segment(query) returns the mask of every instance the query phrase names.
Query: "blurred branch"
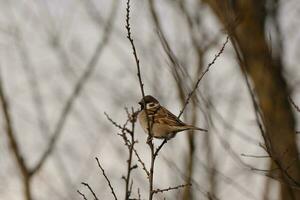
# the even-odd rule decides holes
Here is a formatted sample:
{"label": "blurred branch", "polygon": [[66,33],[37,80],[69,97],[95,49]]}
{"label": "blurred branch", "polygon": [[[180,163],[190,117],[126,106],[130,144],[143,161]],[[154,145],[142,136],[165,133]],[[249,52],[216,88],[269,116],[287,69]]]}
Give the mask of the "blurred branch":
{"label": "blurred branch", "polygon": [[48,157],[52,152],[57,141],[62,132],[63,128],[71,110],[76,99],[80,94],[80,93],[91,74],[93,73],[97,65],[99,59],[111,36],[111,29],[116,16],[116,12],[118,3],[119,2],[115,0],[113,5],[106,25],[104,30],[103,37],[99,42],[90,60],[87,65],[86,69],[79,79],[74,88],[70,96],[67,100],[63,108],[56,126],[54,132],[47,149],[43,154],[37,164],[31,171],[32,174],[36,173],[43,165]]}
{"label": "blurred branch", "polygon": [[[206,186],[205,188],[198,183],[197,182],[192,176],[191,178],[191,183],[195,189],[196,189],[201,192],[201,194],[209,199],[209,195],[210,196],[207,190],[206,191]],[[186,175],[178,168],[177,163],[170,161],[168,157],[167,159],[165,156],[163,156],[164,160],[168,163],[168,165],[172,166],[172,170],[174,168],[176,170],[176,174],[183,178],[183,179],[187,179]],[[216,196],[212,194],[212,197],[210,199],[216,200],[220,200]]]}
{"label": "blurred branch", "polygon": [[297,105],[289,95],[288,99],[289,97],[289,100],[293,106],[296,110],[296,111],[300,113],[300,109],[298,105],[297,107]]}
{"label": "blurred branch", "polygon": [[[300,187],[300,183],[296,180],[289,174],[287,170],[290,166],[286,168],[281,164],[279,160],[277,160],[278,155],[275,155],[274,148],[272,144],[270,136],[268,135],[264,129],[264,124],[266,124],[265,120],[262,113],[258,103],[251,88],[250,83],[248,79],[247,72],[246,73],[247,64],[240,53],[240,52],[237,46],[236,41],[235,42],[233,37],[232,39],[232,43],[236,53],[238,59],[249,91],[251,96],[252,103],[253,103],[254,110],[256,117],[256,121],[263,137],[265,142],[266,147],[265,149],[272,159],[276,164],[279,167],[275,169],[280,169],[281,171],[286,177],[285,181],[287,181],[291,182],[291,184],[295,186]],[[262,170],[257,170],[260,171],[264,171]],[[271,170],[268,171],[272,171],[272,168]],[[283,153],[285,152],[280,152]]]}
{"label": "blurred branch", "polygon": [[172,73],[175,80],[179,95],[180,99],[184,99],[185,95],[184,91],[186,87],[186,83],[187,81],[183,79],[183,76],[186,80],[188,78],[190,79],[189,75],[186,70],[186,68],[182,67],[179,60],[176,56],[174,52],[172,50],[170,45],[164,32],[155,7],[154,2],[153,0],[148,0],[150,11],[153,21],[154,24],[157,30],[158,36],[162,45],[162,46],[170,61],[172,65]]}
{"label": "blurred branch", "polygon": [[[193,89],[189,94],[186,100],[185,101],[184,105],[178,116],[179,119],[181,115],[182,115],[186,107],[194,93],[198,87],[200,83],[200,82],[204,76],[209,70],[212,65],[214,64],[217,59],[223,52],[227,43],[228,43],[229,37],[228,35],[226,38],[226,39],[218,53],[216,54],[214,58],[208,65],[206,69],[201,75],[197,81]],[[156,157],[158,153],[161,149],[167,142],[167,139],[165,139],[159,146],[156,150],[154,154],[154,157]],[[204,129],[202,129],[205,131],[208,131]]]}
{"label": "blurred branch", "polygon": [[49,126],[46,119],[46,113],[44,107],[44,102],[41,94],[40,87],[37,76],[35,67],[34,67],[30,58],[29,50],[26,45],[24,40],[21,35],[19,29],[17,28],[15,33],[16,39],[16,45],[18,48],[19,53],[22,60],[22,65],[27,76],[28,83],[31,88],[31,91],[34,105],[35,105],[37,113],[37,120],[39,124],[39,128],[41,133],[48,134],[49,130]]}
{"label": "blurred branch", "polygon": [[247,157],[258,158],[270,158],[270,156],[268,155],[261,155],[263,156],[257,155],[251,155],[242,153],[241,156]]}
{"label": "blurred branch", "polygon": [[[257,198],[247,189],[249,188],[244,188],[241,184],[234,180],[233,176],[227,176],[216,168],[214,167],[210,167],[203,161],[196,156],[195,158],[197,163],[198,163],[204,168],[206,173],[214,173],[217,177],[221,178],[221,181],[224,181],[225,184],[233,188],[238,192],[247,198],[251,197],[251,199],[256,200]],[[191,182],[194,188],[201,191],[201,193],[209,199],[209,195],[212,199],[219,199],[213,194],[209,194],[209,192],[204,189],[192,176],[191,178]],[[164,160],[168,163],[169,166],[176,170],[176,174],[180,175],[183,179],[187,178],[185,174],[178,168],[177,163],[175,163],[164,156]],[[235,170],[233,175],[237,175],[237,171]],[[207,186],[207,183],[204,184]]]}
{"label": "blurred branch", "polygon": [[3,111],[3,115],[5,122],[7,136],[10,144],[10,147],[15,158],[17,163],[17,165],[21,173],[23,179],[24,195],[26,199],[27,200],[31,200],[32,196],[30,188],[30,181],[31,175],[23,157],[17,141],[16,135],[14,131],[12,118],[9,110],[10,110],[8,101],[4,90],[3,81],[1,76],[2,74],[0,76],[0,96],[1,106]]}

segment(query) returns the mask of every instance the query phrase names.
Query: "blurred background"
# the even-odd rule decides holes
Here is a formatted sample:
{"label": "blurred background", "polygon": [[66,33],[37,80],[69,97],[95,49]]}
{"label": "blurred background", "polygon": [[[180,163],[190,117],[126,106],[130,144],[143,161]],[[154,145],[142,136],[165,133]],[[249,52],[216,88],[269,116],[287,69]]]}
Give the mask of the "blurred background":
{"label": "blurred background", "polygon": [[[298,151],[300,109],[295,106],[300,104],[300,70],[299,66],[300,22],[300,4],[298,0],[227,1],[207,0],[131,0],[131,24],[133,37],[139,57],[146,94],[151,94],[177,116],[180,112],[188,95],[203,72],[221,49],[229,34],[229,40],[223,52],[203,78],[183,114],[182,120],[209,130],[208,134],[182,132],[167,143],[161,151],[155,165],[154,188],[164,188],[190,182],[192,187],[157,194],[153,199],[231,199],[300,199],[300,169]],[[114,0],[36,0],[28,1],[12,0],[8,1],[2,0],[0,4],[0,92],[1,100],[0,179],[0,199],[18,200],[83,199],[76,191],[81,190],[89,200],[94,198],[80,182],[88,182],[100,199],[112,199],[110,190],[94,158],[99,158],[120,200],[124,195],[124,182],[121,178],[126,172],[128,152],[117,129],[106,119],[104,112],[121,125],[128,119],[124,107],[137,109],[141,97],[135,62],[125,28],[126,10],[126,1]],[[148,179],[134,156],[134,162],[140,167],[133,171],[133,196],[137,198],[138,187],[143,200],[148,198]],[[148,168],[150,159],[150,151],[146,142],[147,136],[137,123],[136,128],[136,149]],[[159,145],[161,140],[154,139],[155,145]]]}

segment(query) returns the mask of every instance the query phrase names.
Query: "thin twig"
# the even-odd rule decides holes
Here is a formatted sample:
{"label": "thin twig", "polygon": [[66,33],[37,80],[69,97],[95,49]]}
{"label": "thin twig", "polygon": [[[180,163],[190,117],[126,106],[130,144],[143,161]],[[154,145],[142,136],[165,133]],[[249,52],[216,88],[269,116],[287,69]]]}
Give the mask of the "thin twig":
{"label": "thin twig", "polygon": [[133,148],[133,150],[138,160],[138,161],[142,166],[142,168],[145,172],[148,178],[150,175],[150,174],[145,165],[145,164],[141,159],[139,155],[136,150],[136,149]]}
{"label": "thin twig", "polygon": [[200,82],[208,71],[210,70],[210,68],[221,55],[223,52],[225,48],[225,47],[229,40],[229,36],[227,36],[226,39],[218,53],[217,53],[213,59],[208,65],[206,69],[200,76],[191,92],[189,93],[187,98],[185,102],[183,107],[178,116],[178,118],[180,118],[184,111],[192,96],[198,87]]}
{"label": "thin twig", "polygon": [[[184,101],[184,105],[178,116],[179,119],[181,115],[182,115],[184,111],[192,96],[198,87],[200,82],[203,78],[205,74],[209,71],[210,68],[220,56],[224,51],[225,47],[229,40],[229,36],[227,36],[226,39],[218,53],[216,54],[214,58],[208,65],[205,71],[201,74],[194,87],[192,91],[189,93],[187,98],[185,102]],[[156,150],[154,154],[155,158],[156,157],[163,146],[167,143],[167,139],[164,139],[164,140]],[[203,131],[208,131],[204,129],[203,129]]]}
{"label": "thin twig", "polygon": [[113,196],[115,200],[117,200],[117,198],[113,188],[110,181],[105,172],[103,167],[101,165],[97,157],[95,157],[96,160],[100,169],[101,169],[102,173],[106,180]]}
{"label": "thin twig", "polygon": [[105,112],[104,113],[104,114],[107,118],[113,125],[121,130],[121,131],[124,130],[129,133],[132,134],[132,131],[128,129],[124,126],[122,126],[116,122]]}
{"label": "thin twig", "polygon": [[82,182],[81,183],[81,184],[87,187],[94,197],[95,200],[99,200],[95,193],[88,183]]}
{"label": "thin twig", "polygon": [[300,109],[299,106],[296,105],[296,104],[290,96],[288,98],[291,103],[296,110],[296,111],[300,113]]}
{"label": "thin twig", "polygon": [[125,25],[127,32],[127,37],[130,42],[133,52],[133,53],[136,63],[137,70],[137,74],[141,91],[143,99],[145,95],[144,90],[144,85],[142,79],[140,67],[140,62],[138,58],[136,49],[134,43],[134,42],[131,35],[130,18],[130,0],[128,0],[126,6],[127,4],[126,11],[126,27]]}
{"label": "thin twig", "polygon": [[77,193],[82,196],[82,197],[84,200],[88,200],[85,195],[78,190],[77,189]]}
{"label": "thin twig", "polygon": [[157,189],[153,190],[154,195],[156,193],[161,193],[172,190],[176,190],[180,188],[187,187],[191,186],[193,184],[188,183],[190,184],[184,184],[173,187],[171,187],[164,189]]}
{"label": "thin twig", "polygon": [[[130,137],[131,135],[131,140],[130,144],[128,143],[129,159],[128,157],[127,164],[127,176],[125,180],[126,184],[125,185],[125,200],[129,200],[131,194],[133,182],[132,182],[130,186],[129,185],[131,175],[131,171],[136,168],[137,168],[137,165],[132,166],[132,155],[134,147],[135,141],[134,135],[135,131],[135,120],[131,121],[131,132]],[[128,119],[124,125],[124,129],[129,119],[129,115],[128,115]],[[134,113],[134,111],[132,107],[132,116]],[[129,110],[126,110],[128,114],[129,114],[128,111]],[[125,133],[123,133],[125,137]]]}
{"label": "thin twig", "polygon": [[[127,37],[130,42],[133,52],[134,57],[136,62],[137,74],[137,75],[139,82],[140,88],[142,95],[143,100],[145,96],[144,88],[144,85],[142,79],[141,71],[140,68],[140,64],[136,49],[134,43],[134,42],[131,35],[130,18],[130,0],[128,0],[126,6],[126,27],[125,25],[127,32]],[[151,137],[151,132],[149,116],[147,110],[147,109],[145,105],[145,110],[147,119],[148,127],[149,130],[148,131],[149,137],[148,141],[151,141],[149,140]]]}

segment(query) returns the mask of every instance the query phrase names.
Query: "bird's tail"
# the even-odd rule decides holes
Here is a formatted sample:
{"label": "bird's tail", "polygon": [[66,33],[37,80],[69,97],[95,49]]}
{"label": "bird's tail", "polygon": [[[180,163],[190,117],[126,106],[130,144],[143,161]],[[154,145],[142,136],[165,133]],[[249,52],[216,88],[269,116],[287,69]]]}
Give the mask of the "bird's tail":
{"label": "bird's tail", "polygon": [[181,127],[183,128],[182,131],[187,130],[198,130],[204,132],[208,132],[208,130],[206,129],[201,128],[194,126],[190,125],[186,125]]}

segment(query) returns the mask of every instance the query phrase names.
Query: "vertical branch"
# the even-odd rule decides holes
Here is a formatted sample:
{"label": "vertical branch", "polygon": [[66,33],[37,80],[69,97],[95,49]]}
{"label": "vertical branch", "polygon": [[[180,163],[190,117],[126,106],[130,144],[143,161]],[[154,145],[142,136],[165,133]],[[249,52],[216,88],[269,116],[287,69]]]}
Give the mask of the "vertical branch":
{"label": "vertical branch", "polygon": [[[134,57],[136,62],[137,72],[140,88],[142,95],[142,96],[144,100],[145,94],[144,89],[144,85],[142,79],[140,67],[140,63],[138,58],[136,49],[134,43],[134,42],[131,36],[130,19],[130,0],[128,0],[127,3],[126,12],[127,10],[126,17],[126,26],[125,26],[127,30],[127,37],[130,42],[133,52]],[[154,173],[155,155],[154,146],[152,140],[152,136],[151,131],[152,133],[152,127],[150,126],[150,122],[148,112],[146,106],[145,107],[145,111],[147,119],[148,127],[148,137],[147,142],[149,146],[151,153],[151,160],[149,178],[149,200],[152,200],[153,196],[153,179]]]}
{"label": "vertical branch", "polygon": [[127,4],[126,11],[126,25],[125,27],[127,31],[127,37],[130,42],[133,52],[134,57],[135,59],[137,71],[137,75],[139,82],[140,89],[142,94],[143,99],[145,95],[144,89],[144,85],[142,79],[140,67],[140,63],[134,43],[134,42],[131,35],[130,18],[130,0],[128,0],[126,6]]}
{"label": "vertical branch", "polygon": [[6,131],[10,145],[10,147],[15,158],[23,179],[24,195],[26,200],[31,200],[32,196],[30,188],[30,179],[31,177],[27,166],[23,157],[17,141],[13,127],[13,123],[9,109],[9,104],[4,90],[2,77],[0,75],[0,97],[1,105],[3,112],[3,116],[5,121]]}
{"label": "vertical branch", "polygon": [[[130,199],[131,191],[130,185],[131,171],[137,167],[136,165],[132,166],[132,158],[135,142],[135,135],[134,137],[135,129],[135,125],[136,119],[134,111],[132,107],[132,112],[131,116],[133,116],[133,118],[131,121],[131,132],[129,132],[131,139],[130,144],[129,141],[126,141],[126,133],[124,129],[122,129],[122,134],[123,132],[124,136],[125,143],[128,148],[129,153],[129,157],[127,161],[127,175],[125,179],[126,184],[125,185],[125,200],[129,200]],[[130,118],[129,113],[128,114],[128,118]]]}
{"label": "vertical branch", "polygon": [[106,46],[109,41],[111,35],[111,31],[116,14],[115,13],[117,9],[117,1],[115,0],[107,23],[105,28],[103,37],[99,42],[90,60],[87,65],[86,69],[79,79],[74,88],[70,96],[67,100],[63,108],[56,126],[52,137],[48,146],[46,150],[41,157],[36,166],[32,169],[31,173],[35,173],[36,172],[42,167],[46,160],[52,152],[57,141],[63,130],[66,121],[73,107],[73,105],[75,101],[80,94],[85,84],[92,73],[95,69],[97,65],[99,59],[102,54],[103,50]]}

